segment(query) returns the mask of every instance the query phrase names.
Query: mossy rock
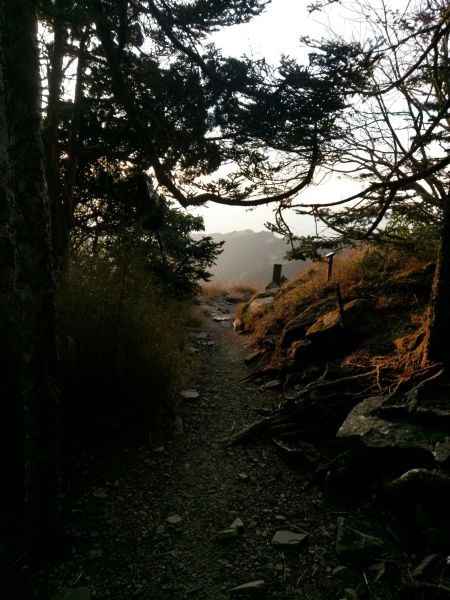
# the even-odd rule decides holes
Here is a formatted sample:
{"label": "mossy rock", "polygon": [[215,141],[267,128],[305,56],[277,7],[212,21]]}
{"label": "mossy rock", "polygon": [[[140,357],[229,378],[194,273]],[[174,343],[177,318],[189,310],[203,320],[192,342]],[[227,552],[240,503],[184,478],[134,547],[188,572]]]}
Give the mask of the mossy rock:
{"label": "mossy rock", "polygon": [[344,331],[346,335],[350,332],[355,334],[362,335],[366,334],[375,329],[379,326],[379,319],[375,308],[370,301],[363,299],[355,299],[343,305],[343,321],[342,323],[340,312],[336,309],[327,313],[318,319],[306,332],[306,337],[314,341],[329,340],[334,339],[341,336]]}
{"label": "mossy rock", "polygon": [[332,303],[320,301],[320,303],[311,305],[286,324],[283,331],[280,342],[280,346],[283,348],[288,348],[294,342],[300,340],[305,336],[306,332],[317,320],[321,316],[331,309]]}

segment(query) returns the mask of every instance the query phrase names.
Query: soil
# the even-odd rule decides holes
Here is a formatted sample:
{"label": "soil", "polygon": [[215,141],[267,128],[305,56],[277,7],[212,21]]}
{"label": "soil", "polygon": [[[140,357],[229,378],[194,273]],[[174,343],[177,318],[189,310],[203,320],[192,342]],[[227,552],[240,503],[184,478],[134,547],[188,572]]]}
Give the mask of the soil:
{"label": "soil", "polygon": [[[256,580],[264,580],[265,597],[283,600],[321,600],[359,597],[347,594],[366,587],[367,576],[361,571],[335,568],[342,565],[335,553],[336,520],[344,511],[341,507],[328,504],[307,470],[285,464],[273,446],[264,441],[229,448],[220,441],[256,419],[255,408],[273,406],[281,400],[281,391],[260,389],[257,384],[242,382],[251,370],[242,360],[249,351],[244,337],[232,332],[232,318],[224,320],[234,308],[223,299],[207,307],[208,315],[202,329],[192,334],[192,345],[198,357],[198,367],[187,386],[199,392],[199,399],[180,400],[178,410],[185,431],[176,436],[135,448],[126,448],[113,462],[79,465],[80,475],[71,490],[65,532],[65,554],[59,556],[51,567],[34,578],[22,595],[13,598],[71,598],[68,587],[89,594],[91,598],[122,600],[179,600],[184,599],[220,600],[230,598],[230,588]],[[301,545],[285,549],[272,545],[272,538],[279,529],[308,535]],[[243,530],[225,542],[218,541],[217,533],[230,525],[237,517],[243,521]],[[374,519],[358,509],[352,511],[353,522],[376,530]],[[395,598],[389,592],[371,598]]]}

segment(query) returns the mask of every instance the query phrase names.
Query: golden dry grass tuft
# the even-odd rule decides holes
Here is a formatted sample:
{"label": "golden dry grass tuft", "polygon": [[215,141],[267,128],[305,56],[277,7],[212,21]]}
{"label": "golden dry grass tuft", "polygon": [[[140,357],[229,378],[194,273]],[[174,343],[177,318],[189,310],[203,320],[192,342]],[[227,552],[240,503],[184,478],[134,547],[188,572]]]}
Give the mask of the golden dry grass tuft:
{"label": "golden dry grass tuft", "polygon": [[63,422],[66,440],[85,438],[89,444],[132,432],[147,434],[169,424],[173,417],[173,399],[176,388],[184,374],[190,359],[185,338],[186,325],[190,318],[190,304],[167,296],[140,264],[128,260],[124,269],[117,268],[106,258],[78,257],[72,263],[60,287],[58,299],[58,324],[61,353],[62,382],[61,387]]}
{"label": "golden dry grass tuft", "polygon": [[200,298],[213,300],[226,295],[245,294],[249,293],[253,295],[258,290],[257,286],[251,283],[224,283],[221,282],[217,283],[207,283],[203,285],[200,294]]}

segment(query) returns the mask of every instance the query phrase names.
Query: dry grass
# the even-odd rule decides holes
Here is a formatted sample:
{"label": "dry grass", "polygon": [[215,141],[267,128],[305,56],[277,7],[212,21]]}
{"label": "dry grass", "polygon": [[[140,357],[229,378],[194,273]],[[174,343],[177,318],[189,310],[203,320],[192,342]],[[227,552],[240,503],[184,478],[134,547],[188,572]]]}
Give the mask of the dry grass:
{"label": "dry grass", "polygon": [[60,287],[58,299],[58,322],[61,345],[61,367],[64,377],[62,384],[62,410],[66,439],[86,438],[86,442],[93,443],[109,436],[115,439],[123,432],[134,430],[147,434],[170,422],[173,416],[173,399],[176,388],[188,367],[189,356],[186,352],[185,328],[191,306],[168,297],[157,286],[139,262],[127,261],[127,269],[113,268],[108,258],[77,257],[71,264],[66,276]]}
{"label": "dry grass", "polygon": [[[400,281],[425,264],[414,257],[400,256],[396,253],[365,247],[360,247],[334,256],[333,276],[331,281],[327,282],[327,266],[326,261],[307,266],[300,271],[280,289],[272,305],[263,305],[250,312],[246,312],[244,307],[240,309],[241,316],[245,321],[246,328],[250,330],[256,342],[263,343],[267,335],[273,330],[282,329],[285,324],[304,312],[320,314],[336,307],[335,285],[339,284],[344,302],[357,297],[367,297],[381,310],[399,314],[399,319],[393,319],[397,329],[396,335],[401,335],[406,326],[404,322],[403,313],[408,321],[415,311],[420,313],[426,300],[406,297],[410,292],[407,288],[385,285],[390,281]],[[402,304],[407,306],[406,314]]]}
{"label": "dry grass", "polygon": [[237,294],[245,294],[249,293],[253,295],[258,290],[257,286],[251,283],[224,283],[220,282],[218,283],[207,283],[203,285],[200,294],[200,298],[213,300],[223,296]]}

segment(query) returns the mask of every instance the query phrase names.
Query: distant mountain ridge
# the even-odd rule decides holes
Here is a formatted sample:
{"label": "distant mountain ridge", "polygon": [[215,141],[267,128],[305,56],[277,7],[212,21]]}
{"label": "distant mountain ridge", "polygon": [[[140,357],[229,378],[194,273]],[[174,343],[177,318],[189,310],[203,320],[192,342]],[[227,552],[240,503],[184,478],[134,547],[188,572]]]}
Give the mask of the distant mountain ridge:
{"label": "distant mountain ridge", "polygon": [[[283,264],[283,274],[288,278],[300,268],[306,264],[302,261],[288,261],[283,257],[290,248],[282,239],[277,237],[272,233],[268,231],[255,232],[251,230],[243,230],[226,233],[216,233],[208,234],[215,242],[224,241],[224,250],[218,258],[215,266],[211,269],[214,283],[253,283],[261,287],[270,283],[272,277],[273,263]],[[196,234],[196,238],[203,237]]]}

